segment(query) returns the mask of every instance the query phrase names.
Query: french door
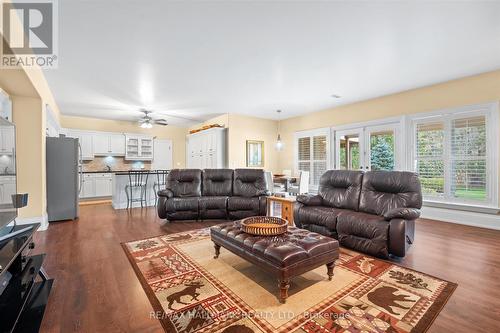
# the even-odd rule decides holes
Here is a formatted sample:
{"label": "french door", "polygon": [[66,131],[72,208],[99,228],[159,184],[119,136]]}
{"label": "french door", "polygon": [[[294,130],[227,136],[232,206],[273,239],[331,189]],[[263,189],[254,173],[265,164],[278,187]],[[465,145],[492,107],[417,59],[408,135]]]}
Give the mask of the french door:
{"label": "french door", "polygon": [[346,170],[400,170],[402,167],[402,139],[400,133],[400,123],[382,124],[381,125],[361,127],[343,130],[335,130],[335,165],[337,169]]}

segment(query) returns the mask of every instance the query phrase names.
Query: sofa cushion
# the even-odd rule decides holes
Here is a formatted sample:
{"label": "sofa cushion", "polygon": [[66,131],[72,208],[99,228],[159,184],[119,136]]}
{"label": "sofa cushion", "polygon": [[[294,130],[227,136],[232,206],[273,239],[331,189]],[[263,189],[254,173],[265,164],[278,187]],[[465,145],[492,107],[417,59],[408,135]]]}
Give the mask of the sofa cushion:
{"label": "sofa cushion", "polygon": [[361,212],[356,212],[342,211],[337,218],[337,227],[338,239],[341,245],[347,247],[369,254],[380,257],[388,257],[389,223],[381,216],[374,215]]}
{"label": "sofa cushion", "polygon": [[166,201],[166,208],[167,212],[184,211],[192,211],[197,213],[199,208],[198,202],[199,198],[197,197],[189,197],[181,198],[173,197],[175,198],[171,198]]}
{"label": "sofa cushion", "polygon": [[229,169],[204,169],[202,176],[202,192],[203,196],[232,196],[233,176],[233,170]]}
{"label": "sofa cushion", "polygon": [[174,197],[197,197],[201,196],[201,175],[202,171],[198,169],[174,169],[168,174],[166,188],[172,191]]}
{"label": "sofa cushion", "polygon": [[296,217],[298,217],[302,226],[309,225],[315,225],[322,226],[329,230],[336,231],[337,217],[342,210],[330,207],[322,206],[301,206],[296,213]]}
{"label": "sofa cushion", "polygon": [[233,195],[237,196],[246,197],[255,197],[268,194],[265,177],[264,171],[259,169],[235,169],[234,173],[233,190]]}
{"label": "sofa cushion", "polygon": [[228,210],[253,210],[257,212],[259,211],[259,198],[255,197],[249,197],[251,198],[245,197],[229,197],[228,200]]}
{"label": "sofa cushion", "polygon": [[207,196],[205,197],[200,197],[198,202],[199,206],[200,217],[203,219],[216,219],[220,218],[223,219],[227,217],[227,204],[228,196]]}
{"label": "sofa cushion", "polygon": [[396,208],[389,211],[384,214],[384,218],[389,221],[389,220],[397,218],[401,219],[410,220],[414,220],[420,217],[420,211],[419,209],[411,208]]}
{"label": "sofa cushion", "polygon": [[384,171],[370,171],[365,173],[363,179],[360,200],[359,209],[364,212],[379,215],[383,215],[396,208],[415,208],[420,209],[422,205],[422,199],[420,183],[417,174],[412,172]]}
{"label": "sofa cushion", "polygon": [[258,216],[260,211],[260,203],[259,197],[229,197],[227,202],[228,212],[230,218],[239,219],[251,216]]}
{"label": "sofa cushion", "polygon": [[327,206],[339,208],[349,209],[357,211],[358,210],[358,206],[363,175],[362,171],[338,170],[329,170],[322,175],[320,179],[318,194],[322,197],[322,204]]}

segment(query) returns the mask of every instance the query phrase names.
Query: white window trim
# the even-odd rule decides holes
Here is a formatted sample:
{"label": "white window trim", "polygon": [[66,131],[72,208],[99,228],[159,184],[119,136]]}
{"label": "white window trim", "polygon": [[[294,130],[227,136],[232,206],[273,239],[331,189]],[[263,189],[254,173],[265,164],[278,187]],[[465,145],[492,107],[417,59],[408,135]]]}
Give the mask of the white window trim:
{"label": "white window trim", "polygon": [[[486,117],[487,145],[487,163],[488,167],[487,172],[487,189],[489,201],[485,202],[481,202],[470,200],[455,200],[451,201],[445,198],[424,198],[424,202],[431,205],[440,204],[453,206],[454,205],[459,205],[475,207],[487,207],[494,208],[498,207],[498,163],[499,131],[499,106],[498,102],[487,103],[458,107],[411,115],[407,117],[406,136],[408,145],[407,164],[409,170],[416,171],[414,163],[415,157],[415,134],[417,124],[434,120],[438,121],[444,118],[448,120],[470,116],[484,115]],[[445,133],[449,133],[448,129]]]}
{"label": "white window trim", "polygon": [[[334,126],[330,128],[332,145],[331,146],[331,166],[335,168],[339,168],[339,162],[337,159],[336,150],[338,149],[336,140],[337,132],[360,129],[363,133],[363,140],[366,128],[370,128],[388,126],[394,126],[395,135],[399,138],[399,142],[395,142],[395,152],[399,161],[398,162],[399,170],[408,170],[408,163],[406,154],[404,152],[404,147],[406,147],[406,142],[407,138],[406,131],[406,115],[401,115],[403,116],[390,117],[372,120],[364,122],[353,123],[344,125]],[[365,161],[368,151],[367,147],[364,147],[364,153],[363,158]]]}
{"label": "white window trim", "polygon": [[[331,141],[330,128],[320,128],[308,130],[300,131],[294,133],[294,167],[293,172],[295,173],[299,171],[298,164],[298,138],[311,137],[325,135],[326,137],[326,166],[327,170],[332,168],[331,159],[332,161],[331,152]],[[312,193],[318,189],[314,187],[309,189]],[[311,141],[311,150],[313,146]]]}

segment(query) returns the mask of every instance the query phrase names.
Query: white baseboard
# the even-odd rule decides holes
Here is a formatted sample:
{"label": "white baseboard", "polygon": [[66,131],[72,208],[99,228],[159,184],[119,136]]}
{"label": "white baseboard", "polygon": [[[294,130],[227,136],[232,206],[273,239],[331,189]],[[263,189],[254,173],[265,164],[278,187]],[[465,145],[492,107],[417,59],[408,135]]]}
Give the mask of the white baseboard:
{"label": "white baseboard", "polygon": [[16,223],[19,225],[27,224],[40,223],[41,225],[38,231],[42,231],[47,230],[47,229],[49,225],[48,220],[48,216],[49,215],[45,214],[42,216],[33,217],[21,218],[16,218]]}
{"label": "white baseboard", "polygon": [[496,214],[489,214],[477,212],[474,212],[434,207],[424,206],[422,209],[422,218],[425,218],[460,224],[491,229],[500,230],[500,215]]}

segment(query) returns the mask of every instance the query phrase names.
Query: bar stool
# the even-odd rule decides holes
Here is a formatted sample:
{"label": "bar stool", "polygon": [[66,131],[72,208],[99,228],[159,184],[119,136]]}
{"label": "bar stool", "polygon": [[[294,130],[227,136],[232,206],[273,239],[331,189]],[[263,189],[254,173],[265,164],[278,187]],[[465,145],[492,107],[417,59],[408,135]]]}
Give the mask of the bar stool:
{"label": "bar stool", "polygon": [[[133,205],[133,202],[141,202],[141,209],[143,206],[143,201],[147,207],[146,192],[149,171],[139,170],[129,170],[128,173],[129,180],[129,184],[125,186],[125,190],[127,198],[127,209]],[[133,195],[135,189],[139,189],[139,198],[134,199]]]}
{"label": "bar stool", "polygon": [[155,205],[157,205],[158,198],[158,194],[157,192],[161,190],[166,189],[167,181],[167,176],[169,172],[169,170],[156,170],[156,173],[157,179],[154,183],[153,188],[155,196]]}

